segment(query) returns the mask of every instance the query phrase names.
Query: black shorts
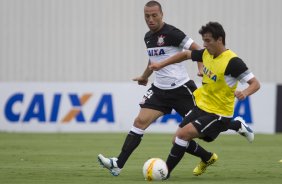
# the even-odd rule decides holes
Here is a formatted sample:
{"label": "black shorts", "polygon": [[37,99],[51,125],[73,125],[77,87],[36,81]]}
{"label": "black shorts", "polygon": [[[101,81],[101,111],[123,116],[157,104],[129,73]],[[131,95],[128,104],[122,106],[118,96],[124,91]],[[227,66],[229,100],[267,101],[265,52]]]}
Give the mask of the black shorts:
{"label": "black shorts", "polygon": [[168,114],[171,113],[172,109],[173,109],[183,117],[184,117],[186,113],[192,109],[195,105],[194,97],[192,93],[197,89],[195,82],[191,80],[189,81],[183,85],[177,88],[168,90],[163,90],[158,88],[152,84],[151,88],[148,89],[146,93],[143,97],[143,101],[140,103],[140,107],[143,108],[147,108],[157,110],[163,112],[164,114]]}
{"label": "black shorts", "polygon": [[183,120],[179,127],[183,127],[189,123],[191,122],[195,127],[199,133],[200,135],[199,139],[202,139],[207,142],[210,142],[216,139],[218,135],[222,132],[227,131],[232,118],[228,118],[219,116],[215,114],[209,113],[202,110],[197,107],[196,107],[191,110],[191,111],[187,113],[187,115]]}

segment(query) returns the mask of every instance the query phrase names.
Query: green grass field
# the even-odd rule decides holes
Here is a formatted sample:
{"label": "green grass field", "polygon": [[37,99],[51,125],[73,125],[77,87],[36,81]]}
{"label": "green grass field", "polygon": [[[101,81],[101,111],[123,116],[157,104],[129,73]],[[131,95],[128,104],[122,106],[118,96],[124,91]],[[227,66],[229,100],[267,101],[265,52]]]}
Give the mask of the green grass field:
{"label": "green grass field", "polygon": [[[144,162],[151,157],[159,157],[165,160],[171,147],[172,134],[146,134],[141,144],[130,158],[120,176],[116,177],[111,176],[108,171],[102,168],[97,161],[97,156],[100,152],[107,156],[117,156],[126,134],[104,134],[100,133],[86,134],[36,134],[0,133],[0,184],[7,184],[15,183],[22,184],[31,184],[46,183],[51,184],[62,183],[71,184],[75,183],[82,184],[129,184],[148,183],[148,181],[144,181],[142,174],[142,167]],[[162,182],[171,184],[190,183],[196,184],[201,183],[217,184],[220,183],[243,183],[248,184],[257,183],[268,184],[282,183],[282,164],[278,161],[282,159],[282,134],[275,135],[256,135],[254,143],[250,144],[243,138],[237,135],[222,135],[215,141],[211,143],[207,143],[199,141],[201,145],[218,154],[220,160],[213,166],[209,167],[205,174],[197,177],[192,175],[192,170],[199,161],[198,158],[186,154],[184,158],[175,169],[170,179]]]}

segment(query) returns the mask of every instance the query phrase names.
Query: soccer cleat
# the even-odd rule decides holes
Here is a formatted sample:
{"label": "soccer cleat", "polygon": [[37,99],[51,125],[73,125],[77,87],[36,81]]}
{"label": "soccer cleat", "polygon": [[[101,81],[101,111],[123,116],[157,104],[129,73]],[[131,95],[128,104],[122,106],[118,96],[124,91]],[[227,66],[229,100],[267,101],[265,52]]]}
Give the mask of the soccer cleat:
{"label": "soccer cleat", "polygon": [[196,176],[198,176],[204,173],[207,167],[215,163],[218,159],[218,158],[217,154],[213,153],[210,159],[206,162],[201,161],[195,168],[193,171],[193,174]]}
{"label": "soccer cleat", "polygon": [[115,158],[107,158],[105,157],[101,154],[98,155],[98,160],[100,164],[101,165],[105,168],[108,169],[113,176],[118,176],[120,174],[121,170],[122,169],[117,166],[117,160],[119,159]]}
{"label": "soccer cleat", "polygon": [[238,133],[246,138],[250,143],[253,142],[254,138],[254,134],[252,129],[246,124],[244,119],[243,118],[238,116],[239,117],[237,117],[233,120],[236,121],[236,120],[241,122],[241,127],[238,131]]}

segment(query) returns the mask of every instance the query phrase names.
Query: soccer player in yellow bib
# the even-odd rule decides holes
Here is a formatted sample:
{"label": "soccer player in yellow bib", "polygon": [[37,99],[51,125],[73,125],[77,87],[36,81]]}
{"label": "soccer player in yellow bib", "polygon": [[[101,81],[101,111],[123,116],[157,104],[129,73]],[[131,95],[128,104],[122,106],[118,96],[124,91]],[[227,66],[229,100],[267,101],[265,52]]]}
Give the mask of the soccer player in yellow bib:
{"label": "soccer player in yellow bib", "polygon": [[[188,112],[176,132],[174,143],[167,160],[167,165],[170,173],[182,158],[187,148],[193,146],[189,145],[193,139],[198,138],[208,142],[215,140],[220,133],[229,129],[233,129],[247,137],[250,142],[254,139],[252,130],[246,124],[241,121],[235,121],[231,123],[234,111],[235,97],[239,100],[242,100],[256,92],[260,87],[260,83],[242,60],[232,51],[225,47],[225,32],[221,24],[217,22],[210,22],[200,28],[199,32],[202,36],[204,44],[204,49],[191,51],[190,50],[184,51],[164,60],[160,62],[152,62],[149,67],[151,70],[158,70],[168,65],[190,59],[194,61],[202,61],[204,66],[202,82],[202,86],[195,90],[194,94],[197,107]],[[209,155],[202,157],[200,162],[193,171],[193,174],[197,176],[203,174],[206,168],[218,160],[218,156],[214,153],[209,152]],[[236,90],[238,81],[249,84],[244,90]],[[196,152],[203,148],[196,144],[194,148]]]}

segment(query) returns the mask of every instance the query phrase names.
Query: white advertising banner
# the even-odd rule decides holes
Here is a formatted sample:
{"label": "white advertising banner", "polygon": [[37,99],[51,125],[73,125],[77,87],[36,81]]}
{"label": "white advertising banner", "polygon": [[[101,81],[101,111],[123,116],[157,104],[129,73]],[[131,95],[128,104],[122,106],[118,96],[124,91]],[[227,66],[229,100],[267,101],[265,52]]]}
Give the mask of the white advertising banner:
{"label": "white advertising banner", "polygon": [[[143,96],[149,87],[140,86],[135,83],[88,83],[84,82],[78,83],[56,83],[40,82],[2,83],[0,85],[1,92],[0,99],[0,108],[1,112],[0,121],[0,131],[11,132],[127,132],[131,127],[133,122],[139,111],[139,102],[141,102]],[[262,88],[259,92],[243,101],[236,103],[235,114],[242,116],[257,133],[274,133],[275,129],[276,84],[262,84]],[[146,130],[149,132],[162,132],[167,133],[174,132],[181,121],[181,117],[174,112],[170,115],[167,115],[158,119]]]}
{"label": "white advertising banner", "polygon": [[[257,133],[274,133],[275,131],[276,104],[276,95],[277,91],[276,88],[276,84],[266,83],[262,83],[259,91],[242,101],[236,101],[234,117],[238,115],[243,117],[248,124]],[[243,88],[247,86],[245,86],[239,85],[238,89],[242,89]]]}

